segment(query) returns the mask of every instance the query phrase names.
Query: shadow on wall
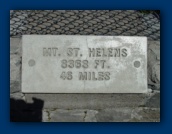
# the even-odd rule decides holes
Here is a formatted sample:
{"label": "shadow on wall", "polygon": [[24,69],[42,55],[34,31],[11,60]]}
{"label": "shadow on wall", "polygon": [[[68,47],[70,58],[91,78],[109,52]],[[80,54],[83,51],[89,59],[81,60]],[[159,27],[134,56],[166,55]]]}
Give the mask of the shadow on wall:
{"label": "shadow on wall", "polygon": [[31,99],[33,99],[33,103],[26,103],[25,101],[21,100],[17,100],[10,98],[10,121],[13,122],[42,122],[42,110],[44,103],[44,101],[39,99],[33,98]]}

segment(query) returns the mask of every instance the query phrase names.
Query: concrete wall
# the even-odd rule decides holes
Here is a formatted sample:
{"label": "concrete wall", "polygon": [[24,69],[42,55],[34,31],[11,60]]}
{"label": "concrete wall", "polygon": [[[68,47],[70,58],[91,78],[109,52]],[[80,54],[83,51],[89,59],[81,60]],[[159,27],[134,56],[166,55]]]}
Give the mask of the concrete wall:
{"label": "concrete wall", "polygon": [[102,122],[107,121],[107,122],[114,121],[124,121],[128,122],[137,121],[160,121],[160,41],[148,41],[148,87],[151,89],[149,94],[25,94],[21,93],[21,64],[22,66],[21,38],[11,38],[10,41],[10,90],[11,112],[11,120],[14,121],[73,121],[84,122],[82,121],[90,122],[94,122],[98,121]]}

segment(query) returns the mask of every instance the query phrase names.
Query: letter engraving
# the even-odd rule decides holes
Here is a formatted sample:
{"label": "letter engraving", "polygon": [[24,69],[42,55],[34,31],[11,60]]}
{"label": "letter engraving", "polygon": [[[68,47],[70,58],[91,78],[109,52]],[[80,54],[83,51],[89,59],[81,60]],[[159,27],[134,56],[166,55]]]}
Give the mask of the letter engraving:
{"label": "letter engraving", "polygon": [[120,57],[120,49],[114,49],[114,57]]}
{"label": "letter engraving", "polygon": [[73,49],[72,48],[68,48],[67,51],[67,56],[72,56],[73,54],[73,50],[72,52]]}
{"label": "letter engraving", "polygon": [[88,60],[84,60],[83,63],[82,67],[84,68],[88,68]]}
{"label": "letter engraving", "polygon": [[77,48],[74,48],[76,58],[78,55],[78,51],[81,49]]}
{"label": "letter engraving", "polygon": [[92,80],[96,81],[97,79],[95,76],[95,72],[92,72]]}
{"label": "letter engraving", "polygon": [[71,80],[73,78],[72,74],[73,73],[69,71],[66,73],[67,72],[62,72],[62,74],[60,76],[61,79],[66,80],[64,79]]}
{"label": "letter engraving", "polygon": [[88,72],[88,80],[91,80],[91,72]]}
{"label": "letter engraving", "polygon": [[68,63],[69,63],[68,67],[71,68],[75,67],[74,66],[74,60],[69,60]]}
{"label": "letter engraving", "polygon": [[106,50],[107,49],[102,48],[103,52],[103,57],[107,57]]}
{"label": "letter engraving", "polygon": [[62,60],[61,62],[61,66],[62,68],[66,68],[67,66],[67,60]]}
{"label": "letter engraving", "polygon": [[104,80],[104,73],[102,72],[98,72],[98,79],[99,81]]}
{"label": "letter engraving", "polygon": [[81,73],[83,72],[79,72],[79,80],[87,80],[87,72]]}
{"label": "letter engraving", "polygon": [[95,57],[95,49],[93,48],[89,48],[89,57]]}
{"label": "letter engraving", "polygon": [[101,60],[102,64],[102,68],[104,68],[104,65],[106,61],[105,60]]}
{"label": "letter engraving", "polygon": [[96,51],[97,55],[95,56],[100,57],[101,57],[101,49],[100,48],[96,48]]}
{"label": "letter engraving", "polygon": [[43,48],[43,56],[56,56],[58,48],[54,47],[52,48]]}
{"label": "letter engraving", "polygon": [[108,57],[113,57],[113,48],[108,48],[108,54],[109,52]]}
{"label": "letter engraving", "polygon": [[76,68],[80,68],[81,66],[81,60],[76,60],[75,63]]}
{"label": "letter engraving", "polygon": [[51,56],[51,48],[43,48],[43,56]]}
{"label": "letter engraving", "polygon": [[105,75],[105,80],[110,80],[110,72],[106,72]]}
{"label": "letter engraving", "polygon": [[122,51],[122,55],[123,57],[127,57],[127,49],[123,48]]}
{"label": "letter engraving", "polygon": [[57,56],[56,55],[58,48],[52,48],[52,49],[53,56]]}

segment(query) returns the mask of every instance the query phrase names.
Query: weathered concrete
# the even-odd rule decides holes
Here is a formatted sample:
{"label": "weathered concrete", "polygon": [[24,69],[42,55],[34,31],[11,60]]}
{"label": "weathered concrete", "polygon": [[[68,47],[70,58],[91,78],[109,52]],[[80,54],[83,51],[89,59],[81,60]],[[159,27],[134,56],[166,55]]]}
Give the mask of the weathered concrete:
{"label": "weathered concrete", "polygon": [[[160,82],[157,81],[158,71],[154,73],[152,68],[156,63],[160,61],[160,55],[159,50],[160,52],[159,42],[155,41],[151,42],[149,40],[148,45],[148,79],[149,79],[148,83],[153,90],[153,92],[148,94],[124,94],[126,95],[120,94],[78,94],[36,94],[22,94],[20,88],[21,83],[20,79],[21,75],[21,50],[20,45],[17,45],[18,48],[11,50],[10,53],[11,60],[10,61],[10,71],[14,70],[13,71],[10,76],[10,98],[16,100],[22,100],[22,104],[29,105],[33,103],[36,110],[30,109],[26,109],[24,105],[19,105],[15,110],[11,109],[12,118],[25,119],[28,115],[31,119],[26,120],[34,121],[35,119],[31,118],[31,115],[36,115],[32,117],[36,118],[37,117],[43,121],[51,122],[50,115],[52,108],[64,110],[69,110],[66,114],[69,114],[67,120],[68,119],[73,119],[69,117],[74,115],[70,115],[70,110],[74,110],[78,113],[77,110],[82,110],[82,117],[78,115],[80,120],[82,119],[89,122],[104,121],[103,119],[105,115],[110,114],[110,115],[106,121],[117,121],[118,120],[130,122],[130,121],[135,122],[142,122],[144,121],[149,122],[160,121],[160,91],[156,91],[160,89]],[[40,108],[37,103],[32,100],[33,97],[40,98],[41,104],[44,103]],[[127,109],[130,111],[133,109],[132,115],[124,113]],[[54,112],[55,115],[51,116],[55,122],[56,113]],[[11,41],[11,45],[14,45],[13,41]],[[42,116],[42,118],[38,116],[37,113]],[[116,113],[117,118],[112,112]],[[155,77],[152,80],[152,75]],[[156,50],[157,52],[151,53]],[[67,121],[73,121],[69,120]]]}
{"label": "weathered concrete", "polygon": [[159,109],[143,108],[134,108],[136,109],[128,108],[119,108],[115,109],[110,109],[100,110],[98,114],[96,116],[97,121],[100,122],[150,122],[148,121],[153,122],[158,122],[160,121],[159,116],[160,118],[160,113]]}
{"label": "weathered concrete", "polygon": [[[157,89],[158,91],[160,88],[160,82],[155,83],[154,81],[153,83],[152,77],[154,77],[153,79],[155,80],[160,78],[160,71],[159,64],[156,63],[160,63],[160,42],[158,41],[148,41],[148,84],[153,90]],[[14,45],[17,48],[13,49],[10,49],[10,81],[12,80],[21,82],[20,81],[20,78],[21,76],[20,77],[18,76],[21,75],[21,65],[22,65],[21,56],[22,51],[21,48],[21,38],[11,38],[10,41],[10,48]],[[154,71],[155,70],[151,68],[153,67],[158,71]],[[20,73],[19,75],[18,69],[19,71],[20,69]],[[154,78],[157,76],[158,76],[158,78]],[[17,66],[15,65],[17,62]],[[154,66],[159,66],[157,67]],[[153,71],[155,72],[154,74]]]}
{"label": "weathered concrete", "polygon": [[15,54],[10,54],[10,93],[17,92],[21,91],[21,60],[19,56]]}
{"label": "weathered concrete", "polygon": [[43,112],[43,117],[42,121],[45,122],[160,122],[160,112],[159,108],[146,108],[148,107],[142,108],[144,107],[136,108],[125,107],[121,108],[113,108],[107,109],[97,110],[79,109],[81,110],[75,109],[71,110],[63,109],[44,109]]}
{"label": "weathered concrete", "polygon": [[14,92],[16,93],[11,93],[10,96],[10,98],[16,99],[16,100],[20,99],[25,100],[25,97],[23,93],[19,92]]}
{"label": "weathered concrete", "polygon": [[28,103],[32,103],[32,98],[34,97],[39,99],[44,100],[44,108],[49,108],[72,109],[100,109],[118,107],[137,107],[143,104],[148,97],[150,95],[146,94],[25,94],[27,104]]}
{"label": "weathered concrete", "polygon": [[20,81],[16,81],[12,80],[14,81],[10,81],[10,93],[20,92],[21,90],[21,82]]}
{"label": "weathered concrete", "polygon": [[83,122],[84,120],[85,115],[85,111],[83,110],[68,110],[59,109],[55,110],[51,110],[53,111],[49,110],[48,113],[49,111],[49,118],[51,122]]}
{"label": "weathered concrete", "polygon": [[148,83],[153,90],[160,90],[160,42],[158,41],[149,41],[148,44]]}
{"label": "weathered concrete", "polygon": [[99,112],[95,110],[86,110],[85,112],[84,121],[87,122],[97,122],[96,116],[95,115]]}
{"label": "weathered concrete", "polygon": [[159,108],[160,108],[160,93],[158,93],[154,94],[149,100],[148,99],[145,105],[146,107]]}
{"label": "weathered concrete", "polygon": [[17,54],[18,52],[19,47],[20,49],[21,43],[21,38],[10,38],[10,54]]}
{"label": "weathered concrete", "polygon": [[130,120],[131,119],[131,115],[132,109],[130,108],[117,108],[113,109],[107,109],[99,110],[99,112],[96,116],[97,121],[100,122],[114,122],[112,121],[121,122],[126,122]]}
{"label": "weathered concrete", "polygon": [[21,60],[19,56],[14,54],[11,54],[10,57],[10,80],[13,81],[21,81]]}
{"label": "weathered concrete", "polygon": [[67,35],[23,35],[22,40],[22,47],[23,52],[22,57],[22,92],[25,93],[148,93],[147,82],[147,37],[123,36],[89,36]]}
{"label": "weathered concrete", "polygon": [[10,38],[10,92],[16,92],[21,90],[21,64],[22,66],[21,61],[21,38]]}

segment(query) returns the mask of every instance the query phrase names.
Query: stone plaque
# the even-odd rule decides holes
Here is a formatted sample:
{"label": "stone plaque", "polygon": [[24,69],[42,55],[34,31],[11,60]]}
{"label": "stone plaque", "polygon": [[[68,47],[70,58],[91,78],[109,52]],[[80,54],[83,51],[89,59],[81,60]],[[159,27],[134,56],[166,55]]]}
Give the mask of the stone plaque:
{"label": "stone plaque", "polygon": [[23,35],[22,40],[22,92],[27,93],[145,93],[148,91],[147,86],[147,37],[138,37],[116,36],[80,36],[72,35],[74,36],[62,35]]}

